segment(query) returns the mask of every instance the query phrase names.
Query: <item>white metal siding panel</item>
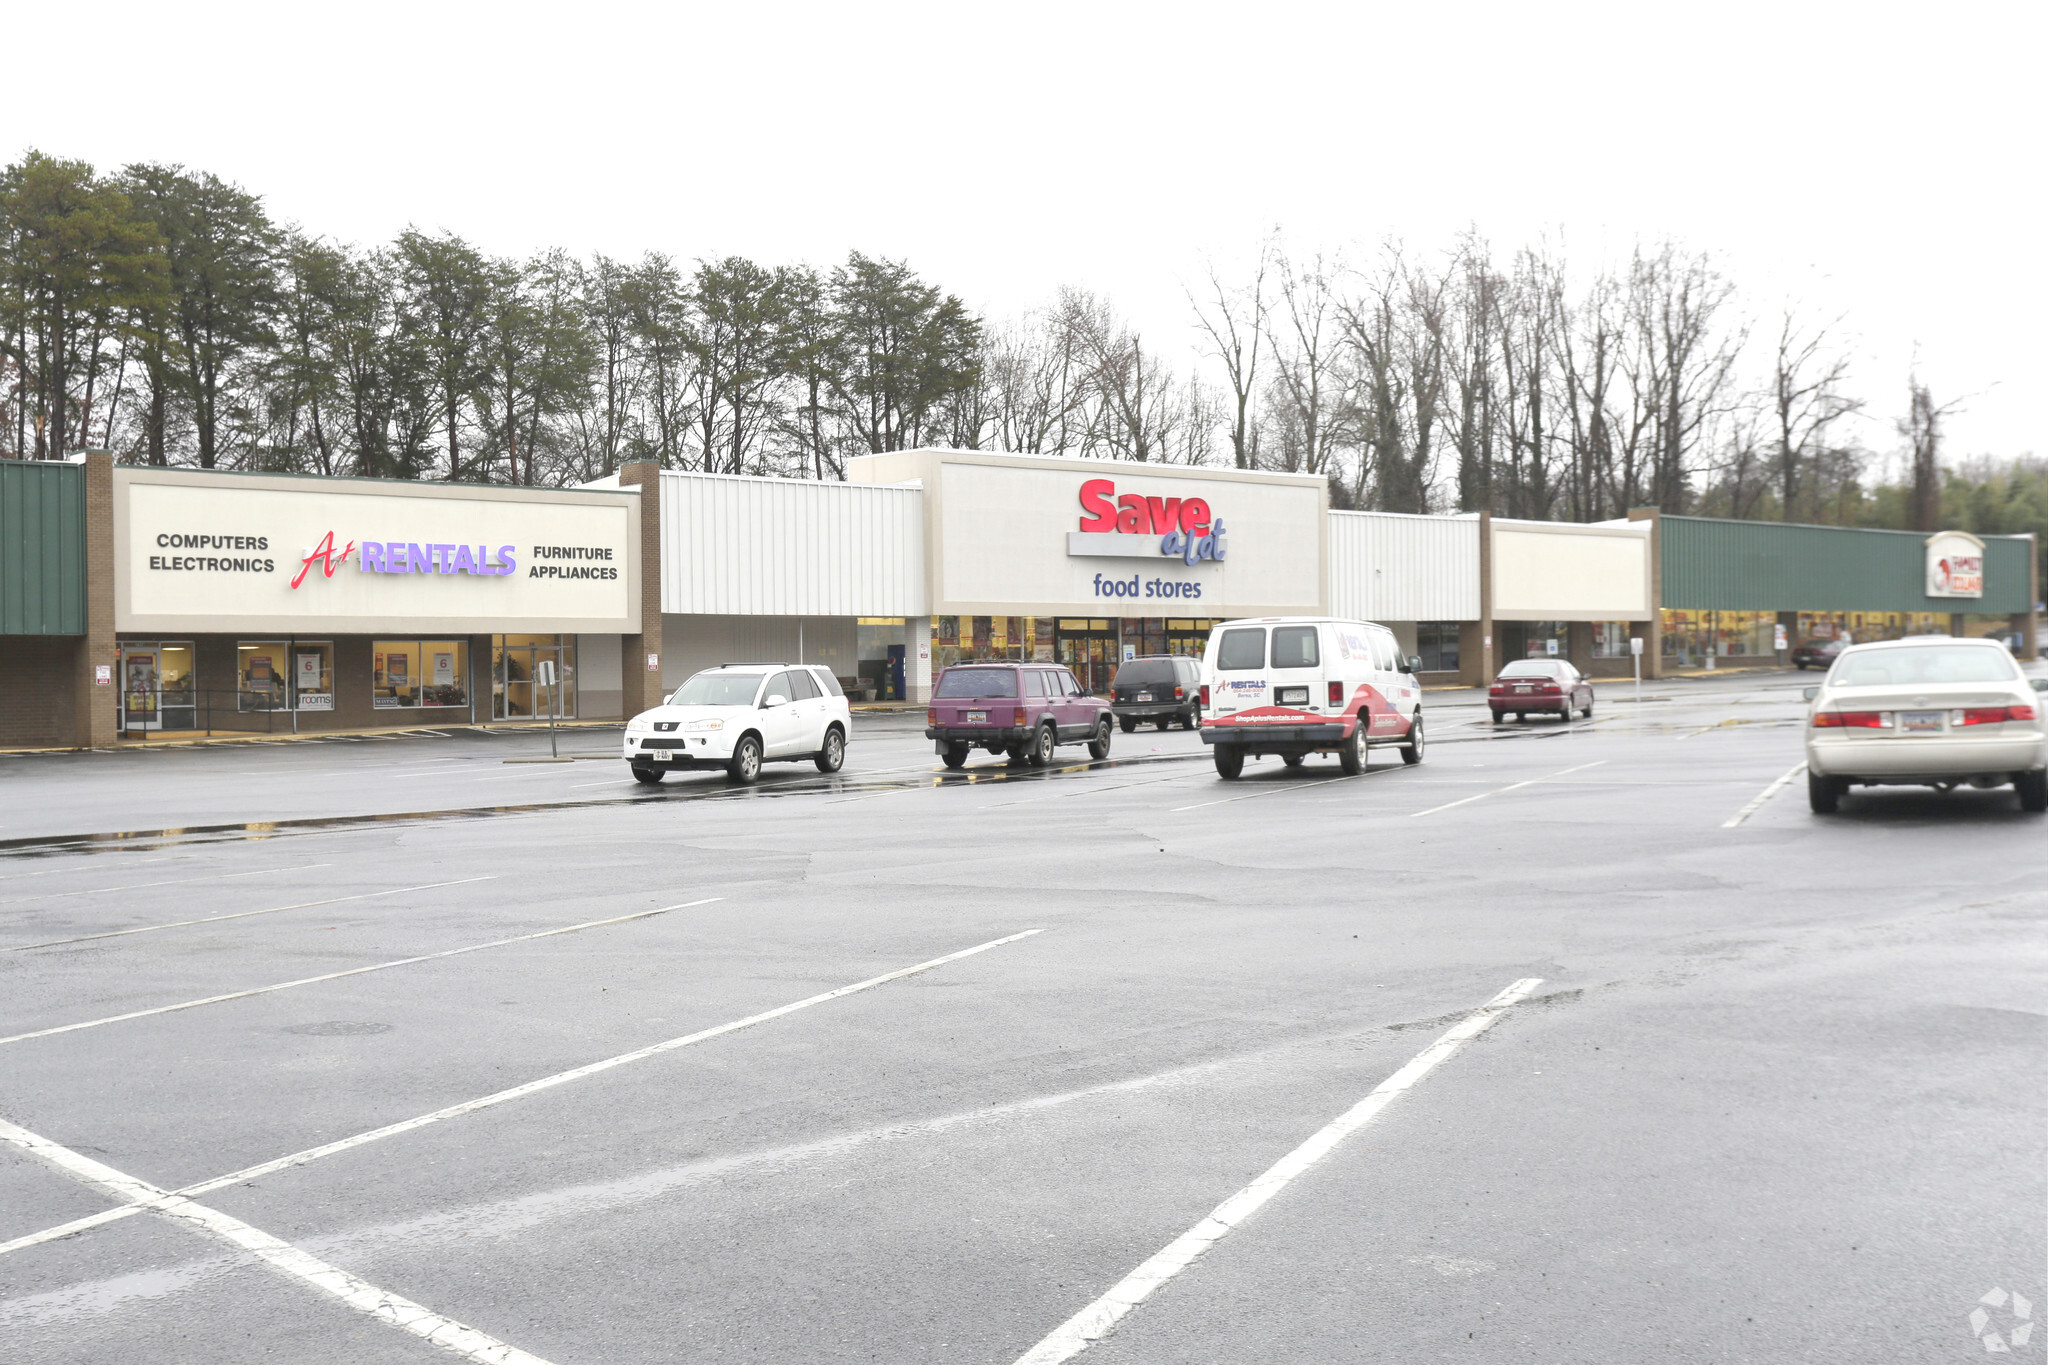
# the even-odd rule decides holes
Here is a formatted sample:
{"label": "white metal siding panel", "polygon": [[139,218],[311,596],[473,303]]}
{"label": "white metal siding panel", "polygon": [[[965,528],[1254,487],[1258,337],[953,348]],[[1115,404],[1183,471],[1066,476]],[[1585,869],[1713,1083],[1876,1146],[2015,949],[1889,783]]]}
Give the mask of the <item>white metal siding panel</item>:
{"label": "white metal siding panel", "polygon": [[923,559],[923,492],[916,488],[663,472],[660,487],[662,611],[672,614],[758,616],[907,616],[927,613]]}
{"label": "white metal siding panel", "polygon": [[1468,621],[1478,619],[1480,610],[1479,525],[1477,517],[1443,517],[1333,511],[1329,515],[1330,614],[1337,616],[1380,621]]}

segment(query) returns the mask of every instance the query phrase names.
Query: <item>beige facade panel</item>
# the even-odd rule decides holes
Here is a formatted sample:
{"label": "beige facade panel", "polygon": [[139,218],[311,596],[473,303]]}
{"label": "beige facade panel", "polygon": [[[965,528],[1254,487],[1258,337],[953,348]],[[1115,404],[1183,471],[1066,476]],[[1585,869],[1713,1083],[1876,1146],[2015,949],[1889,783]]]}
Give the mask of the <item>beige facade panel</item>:
{"label": "beige facade panel", "polygon": [[898,616],[926,614],[923,536],[924,495],[918,488],[663,472],[660,489],[662,611],[669,614],[751,616]]}
{"label": "beige facade panel", "polygon": [[120,632],[157,634],[267,631],[449,635],[540,632],[622,633],[635,629],[639,610],[638,494],[607,491],[536,490],[369,480],[327,480],[146,468],[113,470],[115,625]]}
{"label": "beige facade panel", "polygon": [[[925,528],[931,611],[940,614],[1068,613],[1093,616],[1225,616],[1320,613],[1324,610],[1326,485],[1314,477],[1148,464],[943,450],[921,450],[856,459],[849,464],[849,479],[885,484],[916,479],[926,491]],[[1192,561],[1164,547],[1190,503],[1199,501],[1209,522],[1223,524],[1224,555]],[[1084,524],[1106,507],[1132,510],[1138,529]]]}
{"label": "beige facade panel", "polygon": [[1647,530],[1493,519],[1492,526],[1493,617],[1500,620],[1552,620],[1556,621],[1647,620],[1652,614],[1652,565]]}
{"label": "beige facade panel", "polygon": [[1381,622],[1470,621],[1480,617],[1479,520],[1476,516],[1446,517],[1336,511],[1329,512],[1330,614]]}

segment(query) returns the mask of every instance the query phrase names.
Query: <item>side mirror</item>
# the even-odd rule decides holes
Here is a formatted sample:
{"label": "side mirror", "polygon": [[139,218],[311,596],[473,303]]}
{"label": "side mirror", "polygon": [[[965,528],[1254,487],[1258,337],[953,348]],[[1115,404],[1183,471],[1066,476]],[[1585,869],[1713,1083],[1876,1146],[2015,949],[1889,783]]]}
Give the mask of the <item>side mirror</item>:
{"label": "side mirror", "polygon": [[777,707],[788,703],[789,698],[780,694],[771,694],[764,699],[763,709]]}
{"label": "side mirror", "polygon": [[[1802,696],[1804,700],[1811,701],[1817,697],[1820,688],[1813,686],[1807,686],[1802,689]],[[2041,680],[2047,683],[2048,680]]]}
{"label": "side mirror", "polygon": [[1412,655],[1403,660],[1402,671],[1411,674],[1418,674],[1421,670],[1421,657],[1417,655]]}
{"label": "side mirror", "polygon": [[2031,685],[2034,691],[2048,693],[2048,677],[2038,677],[2031,680]]}

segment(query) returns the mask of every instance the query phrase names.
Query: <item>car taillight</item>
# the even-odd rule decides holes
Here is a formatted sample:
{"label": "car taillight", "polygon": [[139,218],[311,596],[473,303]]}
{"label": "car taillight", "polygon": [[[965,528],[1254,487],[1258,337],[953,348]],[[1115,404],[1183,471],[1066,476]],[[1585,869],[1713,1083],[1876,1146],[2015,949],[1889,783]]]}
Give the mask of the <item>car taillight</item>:
{"label": "car taillight", "polygon": [[1027,710],[1023,707],[1016,707],[1013,712],[1013,726],[1020,728],[1027,726]]}
{"label": "car taillight", "polygon": [[1328,682],[1327,693],[1328,705],[1337,706],[1341,705],[1344,699],[1344,690],[1343,683],[1338,680],[1332,680]]}
{"label": "car taillight", "polygon": [[1816,728],[1888,728],[1887,713],[1874,711],[1821,711],[1814,714],[1811,724]]}
{"label": "car taillight", "polygon": [[927,714],[927,724],[935,726],[938,724],[938,709],[934,706],[928,707]]}
{"label": "car taillight", "polygon": [[1208,685],[1205,684],[1200,687],[1200,704],[1206,709],[1209,705],[1210,701],[1210,690]]}
{"label": "car taillight", "polygon": [[1536,693],[1542,695],[1558,695],[1561,689],[1556,683],[1544,683],[1535,688]]}
{"label": "car taillight", "polygon": [[1955,713],[1951,720],[1963,726],[2001,723],[2008,720],[2019,721],[2030,721],[2036,718],[2033,706],[2023,704],[2014,706],[1966,708]]}
{"label": "car taillight", "polygon": [[1185,696],[1185,689],[1177,685],[1174,691],[1175,701],[1184,700]]}

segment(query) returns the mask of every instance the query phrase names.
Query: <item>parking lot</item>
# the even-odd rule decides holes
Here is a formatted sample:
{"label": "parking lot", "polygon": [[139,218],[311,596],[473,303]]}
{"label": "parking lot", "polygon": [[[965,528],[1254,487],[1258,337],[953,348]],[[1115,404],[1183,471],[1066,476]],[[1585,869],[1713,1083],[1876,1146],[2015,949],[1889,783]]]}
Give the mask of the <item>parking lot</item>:
{"label": "parking lot", "polygon": [[[543,765],[545,734],[465,731],[0,759],[0,1361],[783,1361],[1100,1362],[1961,1359],[1983,1353],[1968,1316],[1994,1286],[2038,1299],[2043,1265],[2044,825],[2003,790],[1858,792],[1833,818],[1810,815],[1798,780],[1802,674],[1769,672],[1601,688],[1593,719],[1492,725],[1477,693],[1429,694],[1426,762],[1378,750],[1364,775],[1263,760],[1223,783],[1195,734],[1140,729],[1099,762],[1072,748],[1040,770],[978,753],[960,773],[939,766],[916,713],[860,713],[843,772],[773,766],[749,789],[694,774],[640,788],[615,757]],[[614,753],[617,730],[564,731],[563,754]]]}

